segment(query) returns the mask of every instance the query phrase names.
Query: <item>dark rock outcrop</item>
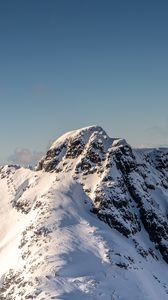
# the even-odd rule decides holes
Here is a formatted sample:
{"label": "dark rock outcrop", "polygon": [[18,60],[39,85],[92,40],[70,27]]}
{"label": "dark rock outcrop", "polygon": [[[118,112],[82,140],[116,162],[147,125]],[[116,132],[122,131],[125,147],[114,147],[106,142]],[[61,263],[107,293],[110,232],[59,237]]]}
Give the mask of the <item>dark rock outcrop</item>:
{"label": "dark rock outcrop", "polygon": [[[114,228],[127,237],[132,237],[144,227],[148,234],[150,239],[160,251],[164,259],[168,262],[168,222],[167,217],[168,205],[168,196],[166,192],[168,188],[168,151],[165,149],[134,150],[129,146],[125,140],[109,138],[102,128],[97,126],[92,126],[66,135],[56,141],[44,158],[40,161],[37,169],[49,172],[67,172],[72,171],[73,178],[80,181],[93,204],[92,212],[96,213],[98,218],[107,223],[110,227]],[[159,203],[160,200],[156,201],[153,197],[159,197],[158,194],[164,198],[165,203],[164,206],[167,207],[164,211]],[[89,181],[94,181],[96,177],[96,186],[90,186]]]}

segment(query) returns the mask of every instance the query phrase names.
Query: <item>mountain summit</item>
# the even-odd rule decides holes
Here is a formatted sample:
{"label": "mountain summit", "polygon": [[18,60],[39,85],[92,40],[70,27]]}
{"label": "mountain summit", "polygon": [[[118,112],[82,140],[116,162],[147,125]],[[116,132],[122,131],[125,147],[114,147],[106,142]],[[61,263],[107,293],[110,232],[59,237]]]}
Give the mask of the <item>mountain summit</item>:
{"label": "mountain summit", "polygon": [[110,300],[133,300],[137,299],[146,300],[168,299],[168,287],[166,279],[168,268],[168,149],[133,149],[124,139],[110,138],[100,126],[91,126],[67,133],[55,141],[45,155],[40,161],[35,171],[16,166],[5,166],[0,169],[1,228],[0,235],[0,259],[1,267],[0,300],[11,300],[33,299],[42,300],[57,299],[66,300],[93,300],[97,299]]}

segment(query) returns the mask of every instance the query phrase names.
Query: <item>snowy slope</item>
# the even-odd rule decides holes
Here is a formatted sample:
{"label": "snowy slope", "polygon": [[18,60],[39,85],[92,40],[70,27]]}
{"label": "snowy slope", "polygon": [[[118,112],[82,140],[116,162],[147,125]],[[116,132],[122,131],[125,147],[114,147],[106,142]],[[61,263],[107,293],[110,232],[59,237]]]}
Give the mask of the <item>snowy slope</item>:
{"label": "snowy slope", "polygon": [[51,299],[84,300],[132,300],[137,299],[148,300],[168,299],[167,273],[168,269],[168,222],[167,218],[168,200],[168,155],[166,150],[132,150],[125,140],[109,138],[102,128],[97,126],[92,126],[65,134],[53,144],[46,155],[39,163],[36,171],[13,166],[2,167],[0,171],[0,199],[1,203],[0,212],[1,220],[0,237],[0,300],[19,300],[28,299],[47,300]]}

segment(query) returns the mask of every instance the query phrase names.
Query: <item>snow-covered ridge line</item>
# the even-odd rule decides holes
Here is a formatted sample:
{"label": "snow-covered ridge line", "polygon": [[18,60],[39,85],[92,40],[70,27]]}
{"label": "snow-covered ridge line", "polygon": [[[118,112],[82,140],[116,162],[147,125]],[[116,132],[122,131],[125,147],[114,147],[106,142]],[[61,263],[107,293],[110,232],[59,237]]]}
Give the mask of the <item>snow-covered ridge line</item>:
{"label": "snow-covered ridge line", "polygon": [[166,300],[168,295],[168,286],[166,280],[168,265],[168,163],[168,152],[160,149],[155,149],[148,151],[140,149],[132,149],[124,139],[110,138],[100,126],[95,125],[67,133],[55,141],[44,157],[40,161],[36,171],[14,166],[0,167],[0,199],[1,203],[0,212],[1,219],[0,240],[0,274],[1,278],[0,295],[0,300],[19,300],[28,299],[47,300],[51,299],[66,300],[93,300],[97,299],[109,300],[113,299],[129,300],[142,299],[156,300],[161,299]]}
{"label": "snow-covered ridge line", "polygon": [[[168,186],[167,181],[168,152],[155,149],[148,152],[140,150],[132,149],[125,140],[110,138],[100,126],[91,126],[80,130],[74,131],[64,135],[55,142],[40,163],[38,169],[43,169],[52,172],[64,172],[73,171],[73,176],[77,178],[82,184],[86,186],[85,190],[89,192],[94,206],[93,210],[98,216],[101,219],[127,236],[134,234],[141,230],[141,223],[143,223],[150,237],[156,244],[162,254],[164,259],[168,262],[168,252],[166,247],[168,230],[167,215],[161,216],[163,213],[153,200],[152,190],[161,188],[165,193]],[[93,186],[89,186],[88,179],[91,183],[96,179],[98,187],[93,190]],[[156,176],[161,180],[156,183]],[[162,233],[159,232],[162,225]],[[137,214],[135,211],[138,205]]]}

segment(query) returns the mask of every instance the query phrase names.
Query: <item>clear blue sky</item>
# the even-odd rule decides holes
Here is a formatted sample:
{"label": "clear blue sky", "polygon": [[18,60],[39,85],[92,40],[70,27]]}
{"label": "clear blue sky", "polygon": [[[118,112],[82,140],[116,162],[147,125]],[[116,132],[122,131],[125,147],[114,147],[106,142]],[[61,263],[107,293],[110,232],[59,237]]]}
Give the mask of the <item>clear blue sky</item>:
{"label": "clear blue sky", "polygon": [[0,162],[5,162],[17,147],[38,151],[44,151],[50,141],[66,131],[97,123],[104,128],[110,136],[125,137],[131,145],[157,145],[168,144],[168,1],[158,0],[56,0],[2,0],[0,4],[0,115],[1,140]]}

